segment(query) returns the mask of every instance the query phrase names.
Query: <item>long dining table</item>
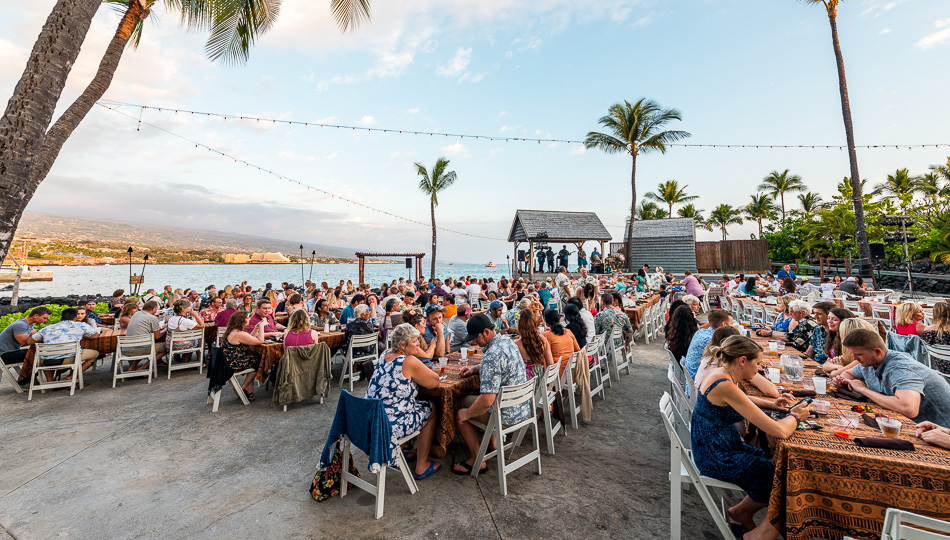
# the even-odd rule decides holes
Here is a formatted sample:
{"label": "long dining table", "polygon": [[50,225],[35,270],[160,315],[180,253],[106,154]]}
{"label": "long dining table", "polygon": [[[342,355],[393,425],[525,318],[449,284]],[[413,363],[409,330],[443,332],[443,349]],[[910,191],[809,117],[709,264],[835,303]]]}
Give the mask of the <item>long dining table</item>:
{"label": "long dining table", "polygon": [[[277,341],[269,340],[261,345],[251,345],[251,350],[260,355],[261,359],[256,377],[261,383],[265,382],[272,367],[278,364],[284,353],[284,346],[283,341]],[[326,343],[330,349],[332,354],[339,350],[343,345],[345,337],[345,333],[341,331],[333,331],[329,332],[317,331],[318,335],[317,343]]]}
{"label": "long dining table", "polygon": [[639,301],[637,305],[633,307],[625,307],[624,312],[628,317],[634,330],[637,330],[642,320],[646,309],[660,301],[660,294],[654,294],[649,297]]}
{"label": "long dining table", "polygon": [[[419,397],[433,402],[434,414],[439,414],[439,426],[435,434],[431,452],[436,457],[440,458],[445,456],[449,445],[455,437],[456,432],[455,419],[455,401],[466,395],[475,395],[479,393],[480,381],[478,373],[464,378],[459,375],[462,366],[458,363],[462,355],[457,352],[447,354],[448,361],[444,374],[446,378],[439,381],[439,386],[432,389],[419,387]],[[479,364],[482,354],[469,352],[467,356],[469,367]]]}
{"label": "long dining table", "polygon": [[[767,517],[787,540],[801,540],[815,538],[839,539],[845,536],[868,539],[880,537],[886,510],[893,507],[943,520],[950,520],[950,451],[924,442],[915,436],[916,424],[910,419],[869,402],[875,416],[879,413],[900,420],[903,424],[899,438],[913,443],[916,450],[908,451],[863,447],[854,442],[854,438],[883,437],[879,429],[861,423],[851,431],[849,439],[834,435],[827,419],[840,417],[838,410],[849,410],[859,402],[826,394],[815,397],[832,403],[828,415],[811,418],[823,428],[819,430],[799,430],[787,439],[769,439],[773,452],[775,472]],[[804,366],[804,380],[809,380],[820,369],[818,363],[807,359]],[[767,338],[753,337],[764,348],[766,359],[779,364],[778,354],[769,351]],[[781,386],[787,391],[804,390],[803,382],[791,382],[783,375]],[[763,396],[756,388],[746,385],[747,394]]]}

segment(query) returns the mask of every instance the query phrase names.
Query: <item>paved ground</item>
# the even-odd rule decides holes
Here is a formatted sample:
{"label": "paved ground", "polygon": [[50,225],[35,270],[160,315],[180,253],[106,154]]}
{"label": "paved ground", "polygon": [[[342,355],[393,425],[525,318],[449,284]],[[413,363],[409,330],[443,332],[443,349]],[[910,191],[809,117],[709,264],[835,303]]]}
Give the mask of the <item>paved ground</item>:
{"label": "paved ground", "polygon": [[[300,404],[283,413],[269,405],[269,393],[260,390],[257,401],[246,408],[226,389],[217,415],[205,403],[207,380],[195,372],[176,372],[170,381],[163,377],[148,385],[136,379],[112,389],[108,363],[86,377],[87,387],[71,398],[65,390],[36,395],[31,403],[5,383],[0,389],[0,434],[5,464],[0,473],[0,540],[7,534],[21,540],[61,537],[96,538],[250,537],[299,538],[357,537],[446,538],[666,538],[669,530],[669,443],[656,406],[667,384],[667,358],[660,344],[637,345],[634,372],[609,389],[606,402],[595,397],[593,422],[556,439],[556,456],[543,455],[541,477],[525,468],[510,475],[508,498],[498,495],[496,469],[477,479],[455,476],[446,469],[419,483],[420,491],[412,497],[396,471],[389,471],[384,518],[373,520],[370,496],[358,490],[345,497],[316,504],[307,491],[340,394],[336,386],[328,402]],[[683,538],[715,538],[719,537],[694,491],[685,492]]]}

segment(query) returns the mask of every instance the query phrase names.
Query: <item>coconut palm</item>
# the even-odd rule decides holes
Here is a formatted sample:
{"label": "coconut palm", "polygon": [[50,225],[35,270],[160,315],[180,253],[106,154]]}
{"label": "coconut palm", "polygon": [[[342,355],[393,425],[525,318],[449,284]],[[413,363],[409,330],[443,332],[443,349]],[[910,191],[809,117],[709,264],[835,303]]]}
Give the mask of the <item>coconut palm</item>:
{"label": "coconut palm", "polygon": [[950,182],[950,157],[948,157],[946,163],[942,165],[931,165],[929,168],[932,172],[940,177],[942,177],[945,182]]}
{"label": "coconut palm", "polygon": [[[926,197],[928,197],[932,203],[936,203],[939,197],[946,197],[950,196],[950,185],[941,185],[941,175],[935,171],[923,175],[919,177],[917,185],[917,191]],[[934,166],[931,166],[931,170],[934,171]]]}
{"label": "coconut palm", "polygon": [[697,199],[698,196],[687,195],[686,192],[687,185],[680,187],[675,179],[658,184],[656,192],[647,192],[646,198],[659,202],[662,202],[668,205],[668,216],[672,218],[672,211],[673,205],[683,203]]}
{"label": "coconut palm", "polygon": [[432,228],[432,252],[430,272],[430,278],[435,279],[437,235],[435,216],[435,209],[438,204],[438,193],[452,185],[457,177],[455,172],[447,170],[449,162],[445,157],[440,157],[430,171],[418,161],[414,164],[420,177],[419,189],[429,196]]}
{"label": "coconut palm", "polygon": [[[95,11],[103,0],[58,0],[39,38],[21,79],[32,84],[18,84],[0,123],[0,149],[14,148],[23,141],[32,147],[29,152],[17,152],[18,156],[0,155],[0,171],[6,171],[0,179],[0,185],[17,187],[0,191],[0,260],[5,255],[23,210],[50,170],[65,142],[109,87],[122,55],[128,45],[137,46],[141,40],[144,23],[158,0],[104,0],[122,11],[123,15],[92,80],[81,94],[51,127],[50,122],[71,66],[74,62]],[[179,16],[181,23],[191,31],[207,30],[209,35],[205,50],[210,59],[226,64],[244,64],[255,40],[270,29],[277,17],[282,0],[161,0],[166,10]],[[369,18],[369,0],[330,0],[331,15],[343,31]],[[16,130],[1,129],[5,125],[23,126]],[[60,23],[69,19],[69,25]]]}
{"label": "coconut palm", "polygon": [[902,211],[906,211],[906,206],[913,194],[918,190],[919,184],[919,178],[915,176],[911,176],[908,169],[897,169],[894,174],[888,175],[885,182],[877,185],[874,193],[882,195],[890,195],[899,199]]}
{"label": "coconut palm", "polygon": [[751,201],[744,209],[746,216],[750,219],[757,221],[759,230],[759,238],[761,238],[763,233],[763,221],[767,219],[774,220],[776,215],[777,209],[770,199],[769,195],[765,194],[756,194],[751,196]]}
{"label": "coconut palm", "polygon": [[780,197],[781,203],[782,221],[784,222],[786,218],[786,209],[784,199],[785,193],[800,192],[806,191],[807,188],[799,175],[791,175],[789,169],[787,169],[780,173],[774,170],[764,179],[757,189],[765,191],[770,195],[773,200]]}
{"label": "coconut palm", "polygon": [[724,242],[727,238],[727,227],[731,225],[743,223],[742,215],[742,211],[727,204],[719,204],[710,214],[708,222],[711,226],[721,230]]}
{"label": "coconut palm", "polygon": [[802,208],[802,212],[809,214],[822,209],[826,207],[826,203],[823,201],[821,196],[816,193],[808,191],[810,192],[800,194],[797,196]]}
{"label": "coconut palm", "polygon": [[677,210],[677,216],[685,218],[693,218],[694,222],[694,227],[698,229],[701,228],[712,231],[712,229],[705,219],[703,215],[704,210],[698,209],[691,203],[685,205]]}
{"label": "coconut palm", "polygon": [[856,153],[854,132],[843,59],[837,29],[837,7],[841,0],[803,0],[806,4],[813,5],[819,4],[825,9],[829,22],[839,81],[839,91],[850,164],[850,177],[852,181],[852,200],[855,217],[857,234],[856,238],[859,252],[859,258],[865,261],[870,260],[870,254],[865,224],[863,192],[861,186]]}
{"label": "coconut palm", "polygon": [[649,220],[664,219],[670,217],[666,210],[657,205],[656,203],[647,201],[641,201],[641,203],[637,208],[636,219],[641,220]]}
{"label": "coconut palm", "polygon": [[[584,141],[585,149],[597,148],[609,154],[616,153],[628,153],[632,158],[631,180],[632,194],[630,212],[635,217],[637,212],[636,167],[638,155],[658,152],[665,153],[669,144],[690,136],[688,132],[663,129],[674,120],[681,120],[681,113],[675,109],[663,109],[652,100],[643,98],[632,104],[627,101],[610,106],[607,115],[600,118],[599,122],[607,133],[589,132]],[[627,241],[626,246],[626,259],[629,271],[633,270],[632,242]],[[627,224],[626,238],[631,239],[633,235],[633,220]]]}

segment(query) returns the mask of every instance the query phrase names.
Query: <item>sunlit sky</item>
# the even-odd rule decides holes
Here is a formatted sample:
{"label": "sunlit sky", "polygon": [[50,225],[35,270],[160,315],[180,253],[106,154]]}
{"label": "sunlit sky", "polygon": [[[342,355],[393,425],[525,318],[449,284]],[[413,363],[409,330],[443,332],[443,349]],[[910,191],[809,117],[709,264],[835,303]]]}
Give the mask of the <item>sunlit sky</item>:
{"label": "sunlit sky", "polygon": [[[127,51],[105,98],[121,102],[300,121],[495,136],[582,139],[612,103],[646,97],[681,111],[683,120],[672,127],[692,132],[690,144],[839,145],[845,142],[829,26],[823,9],[792,0],[753,3],[735,0],[529,1],[427,0],[375,1],[372,22],[344,35],[330,21],[328,1],[285,0],[277,25],[256,44],[246,67],[230,67],[209,62],[204,54],[205,35],[186,32],[160,2],[147,22],[140,49]],[[483,240],[440,231],[439,259],[464,262],[500,261],[512,250],[506,240],[516,209],[595,211],[618,241],[630,204],[630,158],[568,145],[366,133],[312,127],[280,126],[144,111],[142,120],[294,179],[385,211],[429,223],[428,199],[419,189],[413,161],[431,167],[440,155],[450,159],[458,182],[440,195],[436,216],[439,226],[502,240]],[[373,250],[429,251],[430,228],[378,214],[237,164],[137,121],[139,108],[120,108],[135,120],[97,106],[76,131],[27,209],[31,210],[227,231]],[[839,7],[839,26],[858,144],[950,144],[950,111],[946,99],[950,53],[950,4],[944,0],[851,0]],[[706,214],[718,204],[744,205],[770,170],[790,169],[827,200],[849,170],[847,153],[839,150],[676,149],[638,161],[638,189],[641,194],[672,178],[686,185]],[[9,97],[54,0],[0,3],[0,95]],[[858,150],[860,172],[873,186],[899,167],[921,175],[930,164],[946,162],[950,147],[936,149]],[[90,80],[120,17],[105,6],[97,15],[60,104],[61,111]],[[731,227],[730,238],[748,238],[755,224]],[[715,240],[720,233],[699,231],[698,239]]]}

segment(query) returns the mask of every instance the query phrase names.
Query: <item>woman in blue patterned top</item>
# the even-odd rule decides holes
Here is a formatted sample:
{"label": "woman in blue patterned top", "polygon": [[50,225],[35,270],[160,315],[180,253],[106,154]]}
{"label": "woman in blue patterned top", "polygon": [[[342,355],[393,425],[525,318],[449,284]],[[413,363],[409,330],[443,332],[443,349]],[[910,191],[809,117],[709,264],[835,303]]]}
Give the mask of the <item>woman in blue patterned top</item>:
{"label": "woman in blue patterned top", "polygon": [[418,344],[421,332],[410,324],[402,323],[393,330],[392,349],[384,352],[378,361],[364,397],[382,400],[392,427],[392,434],[395,439],[400,439],[416,431],[420,432],[416,439],[416,462],[414,474],[416,479],[426,478],[439,470],[440,465],[428,459],[436,425],[436,415],[432,414],[432,405],[427,401],[416,400],[419,384],[428,389],[439,386],[439,376],[421,362],[415,355],[421,352]]}
{"label": "woman in blue patterned top", "polygon": [[785,439],[794,433],[800,420],[809,415],[809,405],[803,402],[792,409],[786,417],[776,421],[764,413],[762,408],[786,412],[793,401],[791,394],[784,394],[772,401],[746,395],[739,384],[753,380],[762,362],[762,348],[751,339],[741,336],[732,336],[725,339],[720,346],[707,349],[720,367],[712,370],[703,379],[692,418],[691,431],[693,458],[700,473],[709,477],[739,485],[748,495],[737,505],[728,509],[729,516],[751,531],[750,538],[777,539],[778,532],[765,517],[757,527],[754,521],[754,515],[768,504],[774,473],[773,463],[762,450],[745,444],[739,434],[735,424],[745,419],[770,436]]}

